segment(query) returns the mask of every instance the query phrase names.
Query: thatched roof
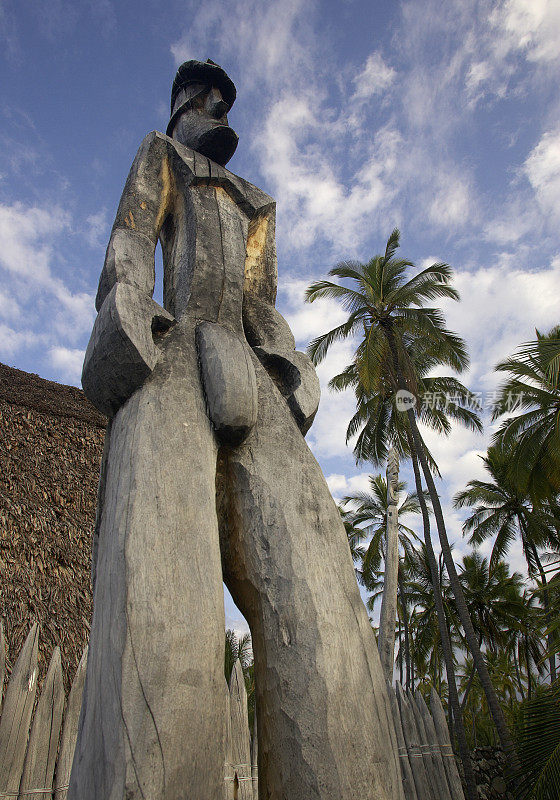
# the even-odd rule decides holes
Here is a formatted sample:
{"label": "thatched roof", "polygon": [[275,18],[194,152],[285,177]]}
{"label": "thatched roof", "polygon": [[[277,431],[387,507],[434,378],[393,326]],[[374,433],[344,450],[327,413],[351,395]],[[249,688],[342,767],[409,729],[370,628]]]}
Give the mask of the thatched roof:
{"label": "thatched roof", "polygon": [[44,674],[54,646],[60,645],[67,691],[88,637],[92,608],[90,576],[91,541],[95,516],[97,485],[106,421],[77,388],[58,384],[0,364],[0,611],[8,644],[7,665],[11,669],[32,622],[38,621],[40,626],[39,653],[40,680]]}

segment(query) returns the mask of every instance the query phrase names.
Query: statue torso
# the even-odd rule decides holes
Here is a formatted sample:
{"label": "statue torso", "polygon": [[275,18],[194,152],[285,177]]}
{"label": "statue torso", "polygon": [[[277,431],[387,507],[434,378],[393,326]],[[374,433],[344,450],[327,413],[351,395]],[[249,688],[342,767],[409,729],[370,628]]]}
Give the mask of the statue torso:
{"label": "statue torso", "polygon": [[210,160],[166,137],[171,157],[168,161],[173,188],[172,212],[166,217],[160,234],[164,263],[164,305],[178,319],[188,313],[196,318],[220,323],[233,330],[242,332],[242,304],[244,291],[252,291],[273,303],[276,287],[276,267],[274,247],[274,201],[262,191]]}

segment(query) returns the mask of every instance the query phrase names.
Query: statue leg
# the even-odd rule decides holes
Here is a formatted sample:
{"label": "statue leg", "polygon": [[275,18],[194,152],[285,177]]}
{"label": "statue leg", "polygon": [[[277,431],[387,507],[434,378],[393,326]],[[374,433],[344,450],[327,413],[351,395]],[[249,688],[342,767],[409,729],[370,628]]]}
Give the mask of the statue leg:
{"label": "statue leg", "polygon": [[256,426],[243,445],[231,450],[224,448],[219,455],[219,510],[224,576],[233,597],[250,625],[253,640],[259,744],[259,797],[268,800],[394,800],[403,797],[395,734],[389,710],[388,698],[374,636],[358,589],[343,524],[321,471],[288,410],[287,405],[264,370],[256,363],[259,388],[259,418]]}
{"label": "statue leg", "polygon": [[162,359],[148,380],[117,413],[112,425],[99,536],[94,605],[86,683],[68,800],[185,800],[217,800],[222,797],[224,756],[222,733],[224,714],[224,617],[222,579],[215,501],[216,446],[199,382],[193,330],[179,323],[166,337]]}

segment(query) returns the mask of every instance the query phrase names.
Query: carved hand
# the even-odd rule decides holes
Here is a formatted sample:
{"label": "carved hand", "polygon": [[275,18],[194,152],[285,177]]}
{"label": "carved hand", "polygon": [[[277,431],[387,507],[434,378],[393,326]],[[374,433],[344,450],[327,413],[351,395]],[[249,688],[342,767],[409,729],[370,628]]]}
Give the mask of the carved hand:
{"label": "carved hand", "polygon": [[320,397],[320,387],[318,378],[311,360],[304,353],[295,350],[295,341],[288,324],[274,306],[246,292],[243,303],[243,321],[247,340],[284,397],[304,436],[311,426],[318,408]]}
{"label": "carved hand", "polygon": [[168,329],[175,322],[174,318],[151,298],[137,288],[127,283],[120,282],[115,284],[105,298],[97,316],[86,352],[82,375],[82,383],[85,394],[101,412],[111,417],[146,379],[156,366],[160,351],[154,340],[154,334]]}

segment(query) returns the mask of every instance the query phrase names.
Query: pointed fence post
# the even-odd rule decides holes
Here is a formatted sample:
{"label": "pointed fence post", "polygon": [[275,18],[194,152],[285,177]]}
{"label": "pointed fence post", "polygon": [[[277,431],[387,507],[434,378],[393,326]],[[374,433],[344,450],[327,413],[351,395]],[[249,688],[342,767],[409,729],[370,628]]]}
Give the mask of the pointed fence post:
{"label": "pointed fence post", "polygon": [[403,733],[408,753],[417,794],[418,800],[432,800],[432,795],[429,784],[429,779],[426,771],[421,749],[421,744],[416,726],[408,700],[402,686],[397,681],[397,695],[400,711],[402,723]]}
{"label": "pointed fence post", "polygon": [[232,747],[231,713],[230,692],[228,685],[224,678],[225,704],[224,735],[224,750],[225,754],[224,777],[224,790],[223,794],[224,800],[233,800],[234,796],[234,773]]}
{"label": "pointed fence post", "polygon": [[408,752],[404,738],[400,713],[395,692],[392,685],[388,684],[387,688],[397,739],[399,759],[403,786],[403,791],[405,800],[422,800],[422,798],[418,798]]}
{"label": "pointed fence post", "polygon": [[250,737],[248,722],[247,697],[244,677],[240,660],[238,658],[231,673],[229,688],[230,692],[231,731],[232,739],[233,785],[237,792],[234,796],[239,800],[253,800],[253,791],[252,787]]}
{"label": "pointed fence post", "polygon": [[257,718],[256,709],[255,709],[253,730],[253,734],[251,742],[251,772],[253,791],[253,800],[258,800],[258,737]]}
{"label": "pointed fence post", "polygon": [[431,746],[434,762],[438,772],[442,800],[454,800],[448,781],[441,749],[435,728],[434,722],[431,714],[422,695],[417,691],[416,696],[417,705],[423,719],[428,741]]}
{"label": "pointed fence post", "polygon": [[[60,734],[65,697],[62,672],[60,649],[55,647],[33,719],[20,787],[20,800],[26,800],[31,793],[38,800],[47,800],[52,797],[53,779]],[[45,792],[38,791],[44,788]]]}
{"label": "pointed fence post", "polygon": [[76,743],[84,683],[86,674],[88,647],[86,646],[84,650],[73,681],[67,702],[59,751],[56,767],[55,794],[56,800],[66,800],[69,781]]}
{"label": "pointed fence post", "polygon": [[396,618],[399,556],[398,551],[398,482],[399,466],[398,457],[395,449],[391,448],[388,458],[387,469],[387,499],[388,503],[385,558],[384,583],[381,608],[378,646],[380,658],[386,681],[392,682],[393,674]]}
{"label": "pointed fence post", "polygon": [[438,800],[449,800],[447,793],[447,780],[442,784],[435,756],[432,742],[430,741],[424,719],[420,710],[418,699],[418,693],[409,695],[409,699],[418,730],[420,734],[422,742],[422,752],[433,795]]}
{"label": "pointed fence post", "polygon": [[438,693],[432,688],[430,700],[430,705],[436,733],[440,744],[443,759],[449,785],[451,789],[453,800],[464,800],[464,794],[461,781],[459,774],[455,757],[452,747],[447,723],[444,711]]}
{"label": "pointed fence post", "polygon": [[2,619],[0,621],[0,713],[2,708],[3,692],[4,681],[5,673],[5,666],[6,650]]}
{"label": "pointed fence post", "polygon": [[17,797],[19,789],[27,746],[27,741],[32,712],[36,693],[37,680],[38,626],[36,622],[32,627],[19,654],[8,685],[0,723],[0,794],[13,795]]}

